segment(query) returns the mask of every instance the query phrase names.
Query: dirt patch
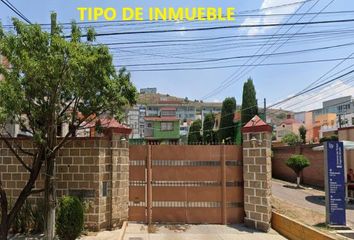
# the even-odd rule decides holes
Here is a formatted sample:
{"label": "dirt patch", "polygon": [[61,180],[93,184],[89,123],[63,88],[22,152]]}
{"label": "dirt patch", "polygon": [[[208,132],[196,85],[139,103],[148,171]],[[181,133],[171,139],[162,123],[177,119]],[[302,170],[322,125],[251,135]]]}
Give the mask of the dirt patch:
{"label": "dirt patch", "polygon": [[279,198],[272,197],[272,208],[277,212],[302,223],[316,228],[316,229],[321,231],[327,234],[334,236],[338,239],[346,239],[340,237],[332,232],[334,230],[330,228],[325,224],[326,217],[325,219],[325,214],[322,214],[307,208],[302,208],[298,206],[283,200],[277,199]]}
{"label": "dirt patch", "polygon": [[277,212],[287,216],[295,220],[297,220],[308,225],[314,226],[321,223],[325,222],[325,215],[312,210],[299,207],[298,206],[293,204],[286,201],[284,201],[274,197],[272,197],[272,205],[273,209]]}
{"label": "dirt patch", "polygon": [[151,224],[149,225],[148,225],[147,229],[148,233],[157,233],[158,231],[158,227],[156,225],[152,224]]}
{"label": "dirt patch", "polygon": [[181,232],[185,232],[191,227],[188,225],[166,225],[165,228],[169,229],[171,231],[178,232],[176,233]]}

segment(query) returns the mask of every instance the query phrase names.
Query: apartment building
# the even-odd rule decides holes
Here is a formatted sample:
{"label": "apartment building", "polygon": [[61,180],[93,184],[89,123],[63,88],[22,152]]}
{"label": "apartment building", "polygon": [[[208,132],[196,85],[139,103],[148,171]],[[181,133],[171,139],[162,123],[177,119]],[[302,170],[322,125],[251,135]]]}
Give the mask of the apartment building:
{"label": "apartment building", "polygon": [[165,107],[160,109],[160,114],[157,116],[147,116],[144,118],[146,123],[145,124],[145,138],[147,142],[158,144],[169,143],[169,144],[174,143],[178,143],[180,138],[180,120],[176,116],[176,108],[170,107]]}

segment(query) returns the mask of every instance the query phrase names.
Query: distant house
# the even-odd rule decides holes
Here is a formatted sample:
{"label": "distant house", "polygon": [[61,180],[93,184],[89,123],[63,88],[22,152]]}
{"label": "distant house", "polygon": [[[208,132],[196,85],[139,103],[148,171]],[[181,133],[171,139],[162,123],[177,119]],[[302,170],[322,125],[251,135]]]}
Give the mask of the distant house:
{"label": "distant house", "polygon": [[299,134],[298,128],[299,129],[303,124],[303,123],[295,119],[289,114],[286,119],[281,122],[280,125],[276,126],[275,130],[276,136],[276,140],[280,142],[284,136],[290,133]]}
{"label": "distant house", "polygon": [[313,129],[313,137],[315,142],[319,141],[320,138],[328,136],[336,135],[338,134],[337,121],[337,114],[335,113],[328,113],[324,114],[318,115],[315,118]]}
{"label": "distant house", "polygon": [[112,131],[116,133],[120,133],[126,136],[127,138],[130,133],[131,135],[132,129],[127,126],[120,123],[116,120],[113,118],[106,117],[102,117],[100,118],[99,118],[95,121],[89,122],[85,127],[85,129],[79,130],[76,134],[77,137],[92,137],[101,136],[109,134],[110,133],[106,130]]}
{"label": "distant house", "polygon": [[178,143],[180,138],[180,120],[176,116],[176,108],[170,107],[164,107],[160,109],[160,116],[145,116],[145,138],[147,142],[152,143],[158,144],[171,143]]}

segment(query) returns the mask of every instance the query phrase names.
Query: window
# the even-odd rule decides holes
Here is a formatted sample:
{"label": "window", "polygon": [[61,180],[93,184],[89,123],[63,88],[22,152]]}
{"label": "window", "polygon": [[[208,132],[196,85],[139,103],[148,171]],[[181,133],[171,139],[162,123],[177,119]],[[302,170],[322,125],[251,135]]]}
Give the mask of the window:
{"label": "window", "polygon": [[173,122],[161,122],[161,131],[172,131],[173,129]]}
{"label": "window", "polygon": [[105,197],[107,196],[108,192],[108,182],[103,182],[102,187],[102,196]]}

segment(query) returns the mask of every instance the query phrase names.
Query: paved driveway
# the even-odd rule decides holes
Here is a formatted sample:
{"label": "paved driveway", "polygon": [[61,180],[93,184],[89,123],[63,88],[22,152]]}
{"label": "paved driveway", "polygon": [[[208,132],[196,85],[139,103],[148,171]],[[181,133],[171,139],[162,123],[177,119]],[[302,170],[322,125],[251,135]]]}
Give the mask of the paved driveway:
{"label": "paved driveway", "polygon": [[[272,193],[274,197],[287,201],[297,206],[313,210],[320,213],[325,214],[325,204],[324,199],[325,193],[322,191],[311,189],[303,189],[305,190],[290,188],[296,185],[295,184],[289,183],[283,181],[277,180],[273,180],[272,185]],[[349,225],[354,226],[354,205],[350,205],[346,211],[347,223]]]}
{"label": "paved driveway", "polygon": [[281,236],[277,232],[273,231],[269,233],[264,233],[252,230],[240,225],[227,226],[221,225],[184,225],[179,227],[173,226],[158,226],[151,230],[155,233],[148,233],[146,225],[133,223],[129,223],[125,233],[124,240],[236,240],[283,240],[287,239]]}

